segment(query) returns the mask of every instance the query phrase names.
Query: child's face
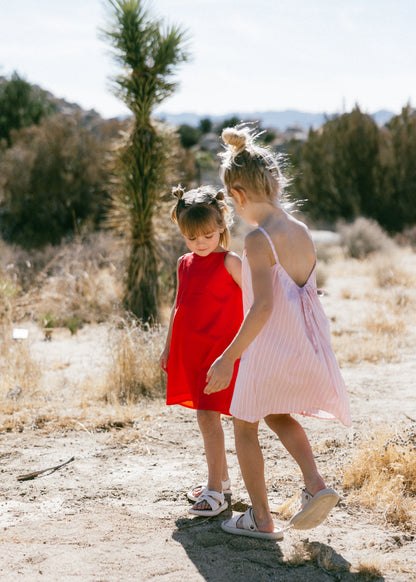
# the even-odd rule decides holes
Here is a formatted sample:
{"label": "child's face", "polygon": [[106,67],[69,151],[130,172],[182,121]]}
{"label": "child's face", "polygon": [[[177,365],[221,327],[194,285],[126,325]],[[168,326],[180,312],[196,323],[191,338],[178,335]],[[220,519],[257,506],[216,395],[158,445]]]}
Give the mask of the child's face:
{"label": "child's face", "polygon": [[199,256],[204,257],[217,250],[219,246],[220,234],[221,234],[219,230],[214,230],[216,231],[208,232],[203,234],[199,234],[195,237],[189,238],[183,234],[184,239],[189,250],[193,252]]}

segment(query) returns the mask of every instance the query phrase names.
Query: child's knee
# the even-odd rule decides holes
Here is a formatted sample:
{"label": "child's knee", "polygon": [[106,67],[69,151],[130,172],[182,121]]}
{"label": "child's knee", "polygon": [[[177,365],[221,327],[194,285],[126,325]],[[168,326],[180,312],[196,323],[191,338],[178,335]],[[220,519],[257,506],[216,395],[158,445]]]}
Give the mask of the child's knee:
{"label": "child's knee", "polygon": [[197,410],[197,419],[199,426],[201,430],[218,430],[221,425],[220,415],[216,411],[202,410]]}
{"label": "child's knee", "polygon": [[292,421],[292,418],[290,414],[273,414],[265,417],[264,420],[268,427],[274,430],[278,429],[286,425]]}
{"label": "child's knee", "polygon": [[257,435],[258,431],[258,422],[252,423],[242,420],[233,417],[234,431],[236,436],[244,436]]}

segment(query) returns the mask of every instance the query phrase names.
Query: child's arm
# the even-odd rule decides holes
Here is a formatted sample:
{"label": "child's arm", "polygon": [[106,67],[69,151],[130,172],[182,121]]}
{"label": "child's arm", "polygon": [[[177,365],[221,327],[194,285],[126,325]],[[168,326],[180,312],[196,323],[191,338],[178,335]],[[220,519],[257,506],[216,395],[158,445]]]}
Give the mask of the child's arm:
{"label": "child's arm", "polygon": [[178,271],[180,262],[182,257],[180,257],[177,262],[177,271],[176,275],[177,285],[176,295],[171,311],[169,324],[168,331],[165,343],[165,346],[160,356],[159,361],[160,367],[167,373],[167,364],[170,350],[170,346],[172,334],[172,330],[175,313],[176,309],[176,305],[178,290]]}
{"label": "child's arm", "polygon": [[232,252],[228,252],[225,256],[224,265],[227,270],[231,276],[241,289],[242,281],[242,274],[241,276],[242,265],[241,258],[236,254]]}
{"label": "child's arm", "polygon": [[228,387],[232,377],[235,361],[240,357],[242,353],[251,343],[259,333],[269,318],[273,308],[273,292],[271,266],[270,247],[266,238],[258,231],[254,231],[246,237],[246,251],[251,271],[254,298],[253,303],[245,318],[239,331],[232,342],[219,358],[213,363],[207,375],[208,383],[204,392],[208,394],[220,391]]}

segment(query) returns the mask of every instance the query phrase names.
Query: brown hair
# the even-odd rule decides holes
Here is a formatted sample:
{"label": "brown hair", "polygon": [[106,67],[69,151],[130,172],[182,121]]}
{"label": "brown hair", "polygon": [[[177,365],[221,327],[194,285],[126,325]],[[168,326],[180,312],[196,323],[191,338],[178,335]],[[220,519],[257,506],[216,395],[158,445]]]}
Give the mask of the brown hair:
{"label": "brown hair", "polygon": [[268,148],[257,145],[255,141],[260,134],[243,125],[233,128],[225,128],[222,133],[222,139],[227,146],[225,152],[219,154],[222,161],[220,171],[221,179],[229,192],[235,185],[247,186],[259,196],[275,204],[282,196],[285,180],[280,169],[280,157]]}
{"label": "brown hair", "polygon": [[177,223],[182,234],[189,238],[210,232],[217,229],[221,231],[220,236],[219,243],[227,249],[230,237],[229,230],[232,223],[232,216],[231,209],[225,199],[223,190],[217,191],[213,186],[203,186],[186,192],[180,185],[172,190],[172,194],[177,198],[177,202],[173,208],[171,214],[173,221]]}

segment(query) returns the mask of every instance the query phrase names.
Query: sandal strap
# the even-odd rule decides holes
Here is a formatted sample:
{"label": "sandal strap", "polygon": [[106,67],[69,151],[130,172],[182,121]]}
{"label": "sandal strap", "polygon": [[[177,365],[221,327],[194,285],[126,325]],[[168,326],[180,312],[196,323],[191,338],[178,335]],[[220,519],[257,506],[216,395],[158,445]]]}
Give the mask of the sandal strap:
{"label": "sandal strap", "polygon": [[211,509],[215,511],[218,507],[224,503],[224,494],[222,493],[205,488],[202,492],[198,499],[196,503],[200,503],[202,501],[206,501],[210,505]]}
{"label": "sandal strap", "polygon": [[253,510],[251,506],[243,515],[241,519],[241,524],[242,522],[243,529],[253,531],[258,531],[258,529],[254,519]]}
{"label": "sandal strap", "polygon": [[313,497],[306,489],[302,489],[301,494],[301,507],[304,508],[312,498]]}

